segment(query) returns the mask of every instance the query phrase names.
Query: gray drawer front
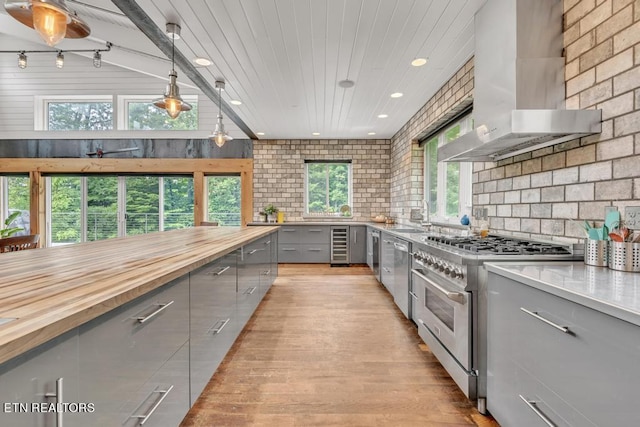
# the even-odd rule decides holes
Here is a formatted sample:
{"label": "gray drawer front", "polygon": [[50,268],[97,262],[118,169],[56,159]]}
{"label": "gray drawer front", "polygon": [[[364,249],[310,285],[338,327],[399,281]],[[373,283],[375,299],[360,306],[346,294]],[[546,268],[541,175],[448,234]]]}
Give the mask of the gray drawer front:
{"label": "gray drawer front", "polygon": [[[633,425],[637,423],[638,415],[635,405],[634,391],[640,377],[636,372],[635,366],[640,358],[640,327],[628,323],[572,302],[494,274],[489,273],[488,360],[488,405],[490,411],[500,411],[501,402],[493,400],[503,386],[508,386],[515,368],[525,371],[594,425]],[[570,411],[554,406],[551,401],[548,406],[563,420],[579,419]],[[568,327],[570,333],[565,333],[525,312],[521,308],[528,310],[560,326]],[[567,422],[567,425],[591,425],[581,422]],[[514,367],[510,372],[504,370],[508,362]],[[552,420],[562,425],[561,420]]]}
{"label": "gray drawer front", "polygon": [[281,243],[278,248],[278,261],[281,263],[330,263],[330,246],[327,244],[283,244]]}
{"label": "gray drawer front", "polygon": [[330,226],[304,226],[300,232],[300,243],[305,244],[317,243],[330,245]]}
{"label": "gray drawer front", "polygon": [[279,243],[300,243],[301,228],[303,227],[297,226],[282,226],[278,231],[278,239]]}

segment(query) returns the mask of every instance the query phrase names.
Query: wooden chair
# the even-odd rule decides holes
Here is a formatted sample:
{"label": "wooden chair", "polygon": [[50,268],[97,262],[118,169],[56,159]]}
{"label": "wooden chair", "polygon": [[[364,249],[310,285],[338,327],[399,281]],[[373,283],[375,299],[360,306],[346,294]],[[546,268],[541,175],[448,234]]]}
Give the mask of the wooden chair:
{"label": "wooden chair", "polygon": [[35,234],[33,235],[19,236],[4,238],[0,239],[0,253],[18,251],[37,248],[39,239],[39,234]]}
{"label": "wooden chair", "polygon": [[218,222],[202,221],[201,220],[200,226],[218,226]]}

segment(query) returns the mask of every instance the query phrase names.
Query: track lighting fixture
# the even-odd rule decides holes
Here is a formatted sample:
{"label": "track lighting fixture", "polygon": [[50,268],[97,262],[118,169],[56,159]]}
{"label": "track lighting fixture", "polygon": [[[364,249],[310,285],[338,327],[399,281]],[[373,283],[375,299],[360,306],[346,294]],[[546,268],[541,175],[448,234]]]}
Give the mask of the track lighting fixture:
{"label": "track lighting fixture", "polygon": [[225,84],[223,80],[216,80],[215,86],[218,90],[219,96],[219,113],[217,117],[217,121],[214,132],[208,138],[215,142],[218,147],[222,147],[227,141],[233,140],[233,138],[224,130],[224,126],[222,122],[222,112],[221,105],[222,101],[221,96],[221,92],[224,88]]}
{"label": "track lighting fixture", "polygon": [[93,58],[93,64],[95,68],[100,68],[101,66],[101,54],[97,49],[94,53]]}
{"label": "track lighting fixture", "polygon": [[18,64],[19,68],[24,69],[27,67],[27,57],[24,51],[21,51],[18,56]]}
{"label": "track lighting fixture", "polygon": [[169,76],[169,83],[166,88],[163,98],[159,98],[153,101],[153,104],[160,109],[165,109],[171,118],[173,119],[177,118],[182,111],[189,111],[192,109],[191,105],[183,100],[179,94],[179,88],[176,82],[177,80],[177,73],[175,70],[174,58],[175,54],[175,39],[179,38],[180,32],[180,26],[173,23],[166,23],[166,32],[172,40],[172,50],[171,61],[172,67]]}
{"label": "track lighting fixture", "polygon": [[91,32],[89,26],[74,12],[69,10],[66,5],[64,0],[5,0],[4,6],[7,12],[14,18],[23,24],[32,28],[36,31],[48,46],[54,46],[64,38],[83,38],[88,36]]}
{"label": "track lighting fixture", "polygon": [[63,51],[58,51],[58,54],[57,54],[55,63],[57,68],[61,69],[64,65],[64,56],[62,52]]}
{"label": "track lighting fixture", "polygon": [[0,54],[5,53],[14,53],[18,54],[18,66],[21,70],[27,68],[28,62],[27,54],[38,54],[42,53],[47,54],[56,53],[56,59],[55,63],[57,68],[63,68],[64,64],[64,52],[70,52],[74,53],[79,52],[93,52],[93,58],[92,58],[94,67],[99,68],[101,67],[101,62],[102,58],[101,53],[111,51],[112,43],[106,42],[106,49],[87,49],[65,50],[36,50],[0,51]]}

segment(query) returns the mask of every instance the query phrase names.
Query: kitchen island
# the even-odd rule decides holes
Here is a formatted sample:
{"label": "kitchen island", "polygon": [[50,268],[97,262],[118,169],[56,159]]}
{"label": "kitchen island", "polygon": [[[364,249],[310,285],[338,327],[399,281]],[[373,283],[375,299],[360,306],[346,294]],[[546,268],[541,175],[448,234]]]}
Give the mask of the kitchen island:
{"label": "kitchen island", "polygon": [[[9,405],[0,414],[0,425],[42,425],[47,416],[67,416],[66,425],[111,425],[117,420],[120,425],[132,425],[151,415],[166,397],[164,408],[157,411],[156,418],[166,418],[168,425],[183,416],[199,393],[189,389],[195,376],[210,378],[218,364],[211,365],[210,360],[222,358],[277,275],[275,244],[277,227],[198,227],[95,242],[3,254],[0,258],[0,302],[0,331],[0,400]],[[84,414],[57,411],[53,414],[34,413],[30,405],[44,403],[91,405],[94,410]],[[154,383],[172,382],[170,386],[148,389]]]}
{"label": "kitchen island", "polygon": [[542,424],[564,426],[637,425],[639,418],[635,404],[635,393],[640,377],[636,366],[640,356],[640,276],[636,273],[619,272],[602,267],[588,266],[581,262],[567,263],[526,263],[519,264],[487,263],[488,273],[488,409],[501,425],[536,426]]}

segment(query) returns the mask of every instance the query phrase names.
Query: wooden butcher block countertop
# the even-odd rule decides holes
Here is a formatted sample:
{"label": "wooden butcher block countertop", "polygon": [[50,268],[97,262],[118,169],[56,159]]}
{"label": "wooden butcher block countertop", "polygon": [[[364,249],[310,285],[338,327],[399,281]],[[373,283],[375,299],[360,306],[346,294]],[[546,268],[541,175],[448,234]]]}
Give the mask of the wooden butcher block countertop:
{"label": "wooden butcher block countertop", "polygon": [[196,227],[184,229],[56,247],[0,254],[0,317],[17,319],[0,325],[0,364],[144,294],[277,229],[277,227]]}

